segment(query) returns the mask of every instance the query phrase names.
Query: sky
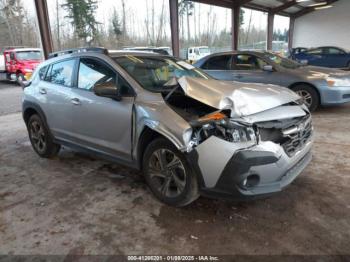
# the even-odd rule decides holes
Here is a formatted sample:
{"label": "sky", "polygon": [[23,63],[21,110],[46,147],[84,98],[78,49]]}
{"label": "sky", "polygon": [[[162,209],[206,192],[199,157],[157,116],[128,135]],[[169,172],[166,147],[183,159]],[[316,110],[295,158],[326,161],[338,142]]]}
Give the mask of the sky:
{"label": "sky", "polygon": [[[155,12],[159,15],[162,1],[165,1],[165,12],[169,12],[169,7],[168,0],[130,0],[125,0],[126,5],[126,9],[131,13],[127,20],[127,24],[132,25],[133,29],[136,33],[144,31],[144,21],[147,13],[146,6],[146,1],[151,5],[152,1],[154,1],[156,7]],[[217,23],[217,28],[221,29],[225,28],[230,30],[231,24],[231,10],[226,8],[216,7],[204,4],[195,3],[197,12],[200,12],[202,17],[200,27],[206,28],[207,24],[206,18],[209,9],[212,9],[214,15],[215,15]],[[104,25],[113,12],[114,7],[117,11],[121,13],[121,0],[98,0],[98,4],[99,6],[96,13],[96,19]],[[266,28],[267,24],[267,14],[262,12],[245,9],[244,22],[243,29],[248,26],[250,18],[251,16],[251,25],[253,25],[257,28]],[[275,16],[275,22],[274,24],[275,30],[279,29],[282,31],[289,28],[289,18],[280,16]],[[56,0],[47,0],[49,11],[49,16],[51,20],[55,17],[55,12]],[[29,1],[25,0],[27,10],[31,15],[35,15],[34,6],[34,0]],[[191,18],[190,22],[193,27],[193,18]],[[62,10],[61,16],[64,17],[64,11]],[[58,0],[61,4],[65,0]],[[166,22],[169,28],[169,19]],[[193,33],[193,28],[191,28]]]}

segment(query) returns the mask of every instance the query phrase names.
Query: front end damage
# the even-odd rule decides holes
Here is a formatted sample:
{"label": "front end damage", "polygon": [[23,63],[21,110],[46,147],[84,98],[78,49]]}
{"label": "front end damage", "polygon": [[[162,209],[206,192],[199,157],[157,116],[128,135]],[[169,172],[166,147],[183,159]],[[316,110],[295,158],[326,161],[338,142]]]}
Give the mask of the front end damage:
{"label": "front end damage", "polygon": [[[217,81],[187,78],[178,80],[185,96],[174,96],[167,99],[167,104],[179,115],[188,122],[192,130],[191,134],[187,136],[184,146],[180,148],[186,155],[199,178],[202,194],[210,196],[229,198],[242,198],[260,196],[280,191],[294,180],[305,168],[311,160],[312,132],[311,116],[307,108],[298,102],[299,97],[287,89],[274,86],[263,86],[248,84],[235,84]],[[220,85],[225,88],[220,90]]]}

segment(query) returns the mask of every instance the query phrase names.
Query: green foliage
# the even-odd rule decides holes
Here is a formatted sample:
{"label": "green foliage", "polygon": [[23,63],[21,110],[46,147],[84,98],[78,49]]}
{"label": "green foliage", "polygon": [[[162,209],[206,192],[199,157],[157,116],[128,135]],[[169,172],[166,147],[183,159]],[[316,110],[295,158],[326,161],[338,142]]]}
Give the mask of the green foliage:
{"label": "green foliage", "polygon": [[116,13],[116,9],[114,7],[113,13],[111,19],[112,28],[113,32],[115,35],[117,37],[121,35],[122,35],[121,23],[117,12]]}
{"label": "green foliage", "polygon": [[185,14],[189,16],[193,15],[194,5],[194,3],[190,1],[185,0],[181,0],[179,3],[179,15],[183,15]]}
{"label": "green foliage", "polygon": [[240,25],[241,27],[244,23],[244,14],[245,12],[241,7],[240,11],[239,20]]}
{"label": "green foliage", "polygon": [[278,41],[282,41],[287,42],[288,40],[288,30],[286,29],[285,28],[283,32],[279,29],[277,29],[277,30],[273,32],[273,40]]}
{"label": "green foliage", "polygon": [[[68,13],[67,18],[71,19],[71,23],[74,29],[77,36],[82,39],[87,43],[92,43],[98,34],[97,25],[99,24],[95,18],[95,14],[97,7],[97,0],[66,0],[66,3],[61,5]],[[89,37],[92,39],[88,41]]]}

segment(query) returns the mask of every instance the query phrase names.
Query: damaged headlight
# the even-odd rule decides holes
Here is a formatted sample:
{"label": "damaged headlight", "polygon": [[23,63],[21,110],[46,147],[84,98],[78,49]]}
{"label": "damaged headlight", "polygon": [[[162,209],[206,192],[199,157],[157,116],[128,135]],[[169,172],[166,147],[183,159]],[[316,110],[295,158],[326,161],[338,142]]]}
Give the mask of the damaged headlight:
{"label": "damaged headlight", "polygon": [[223,126],[225,128],[226,134],[226,140],[233,142],[241,142],[256,141],[256,137],[254,128],[253,127],[249,127],[236,123],[227,121]]}
{"label": "damaged headlight", "polygon": [[192,141],[197,145],[209,138],[211,136],[215,136],[227,141],[235,143],[250,142],[256,143],[256,135],[255,131],[253,127],[244,125],[230,119],[227,116],[220,112],[216,112],[218,113],[208,115],[199,119],[192,125],[194,129]]}
{"label": "damaged headlight", "polygon": [[254,129],[251,127],[236,127],[238,128],[228,129],[227,128],[226,132],[232,142],[242,142],[255,141],[256,136],[255,135]]}

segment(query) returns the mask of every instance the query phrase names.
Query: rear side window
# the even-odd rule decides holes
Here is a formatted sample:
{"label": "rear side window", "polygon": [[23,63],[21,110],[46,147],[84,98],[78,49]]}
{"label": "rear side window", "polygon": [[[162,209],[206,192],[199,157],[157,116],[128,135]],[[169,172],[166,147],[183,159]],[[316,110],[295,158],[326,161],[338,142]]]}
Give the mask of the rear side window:
{"label": "rear side window", "polygon": [[49,66],[44,66],[46,67],[41,68],[38,73],[39,77],[40,80],[44,80],[48,67]]}
{"label": "rear side window", "polygon": [[218,56],[210,58],[205,64],[204,63],[203,69],[214,70],[231,70],[231,56],[229,55],[221,55],[223,56]]}
{"label": "rear side window", "polygon": [[68,60],[60,62],[53,64],[50,68],[50,69],[45,78],[45,80],[50,82],[54,84],[70,87],[72,86],[72,79],[75,62],[75,60]]}

